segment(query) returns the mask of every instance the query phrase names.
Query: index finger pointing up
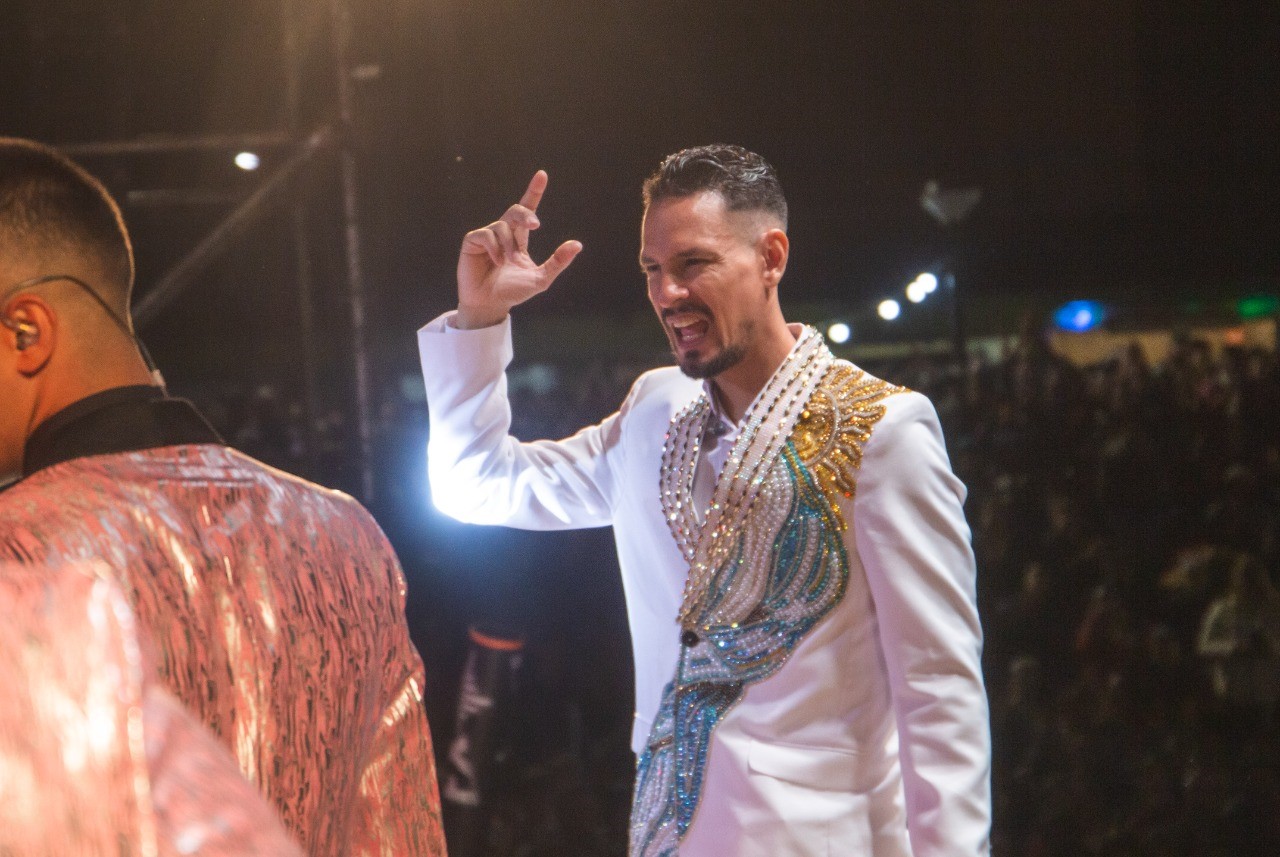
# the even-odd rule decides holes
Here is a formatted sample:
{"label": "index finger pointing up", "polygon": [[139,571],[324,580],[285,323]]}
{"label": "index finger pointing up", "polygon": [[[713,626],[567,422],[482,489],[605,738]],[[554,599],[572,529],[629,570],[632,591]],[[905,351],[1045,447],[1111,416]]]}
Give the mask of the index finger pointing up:
{"label": "index finger pointing up", "polygon": [[538,170],[532,178],[519,203],[531,211],[536,211],[548,183],[548,174],[543,170]]}

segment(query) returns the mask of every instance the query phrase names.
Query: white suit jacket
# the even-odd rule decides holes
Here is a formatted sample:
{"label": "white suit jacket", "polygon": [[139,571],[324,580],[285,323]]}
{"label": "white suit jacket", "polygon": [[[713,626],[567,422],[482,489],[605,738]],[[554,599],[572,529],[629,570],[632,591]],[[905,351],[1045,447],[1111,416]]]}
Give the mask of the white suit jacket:
{"label": "white suit jacket", "polygon": [[[980,668],[981,632],[976,609],[974,561],[962,508],[964,487],[950,470],[936,414],[925,396],[907,392],[884,399],[886,411],[864,448],[855,497],[843,509],[850,578],[843,601],[805,637],[779,672],[750,687],[714,730],[699,808],[679,850],[687,857],[849,855],[932,857],[987,854],[990,822],[988,710]],[[664,436],[673,416],[702,392],[702,385],[670,367],[644,373],[615,414],[565,440],[522,443],[509,436],[510,416],[504,371],[512,357],[510,321],[482,330],[456,331],[443,315],[418,332],[430,413],[429,472],[435,505],[443,512],[465,522],[545,530],[613,525],[623,579],[635,660],[636,702],[632,749],[641,752],[678,657],[680,630],[677,620],[688,568],[664,520],[657,489]]]}

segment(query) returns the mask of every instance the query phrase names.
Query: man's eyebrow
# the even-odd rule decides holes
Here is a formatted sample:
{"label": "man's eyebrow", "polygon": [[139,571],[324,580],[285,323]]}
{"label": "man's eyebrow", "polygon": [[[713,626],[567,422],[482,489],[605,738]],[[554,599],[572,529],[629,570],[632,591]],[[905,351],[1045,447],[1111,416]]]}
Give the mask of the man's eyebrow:
{"label": "man's eyebrow", "polygon": [[[704,256],[712,254],[712,251],[701,247],[694,247],[677,252],[672,255],[672,259],[683,259],[694,256]],[[641,265],[654,264],[656,261],[643,254],[640,254],[639,261]]]}

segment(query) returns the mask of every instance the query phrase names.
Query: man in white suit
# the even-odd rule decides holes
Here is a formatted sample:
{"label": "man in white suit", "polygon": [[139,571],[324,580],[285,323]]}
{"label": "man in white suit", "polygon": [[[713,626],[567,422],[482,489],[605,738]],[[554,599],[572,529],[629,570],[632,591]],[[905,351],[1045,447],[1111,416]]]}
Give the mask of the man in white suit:
{"label": "man in white suit", "polygon": [[975,569],[962,507],[964,488],[951,472],[935,412],[928,400],[834,358],[816,330],[786,322],[777,298],[789,251],[786,204],[773,169],[759,156],[735,146],[715,145],[676,152],[646,182],[640,260],[653,304],[679,365],[642,374],[615,415],[564,440],[521,443],[512,438],[504,372],[512,356],[509,310],[547,288],[582,248],[566,241],[540,266],[529,257],[527,242],[548,177],[537,172],[521,201],[495,222],[465,236],[458,266],[458,310],[429,323],[418,335],[432,424],[428,463],[436,505],[461,520],[538,529],[614,526],[637,664],[634,750],[640,755],[631,822],[631,854],[640,857],[867,855],[889,857],[987,854],[990,822],[988,711],[980,668],[981,632],[975,605]]}

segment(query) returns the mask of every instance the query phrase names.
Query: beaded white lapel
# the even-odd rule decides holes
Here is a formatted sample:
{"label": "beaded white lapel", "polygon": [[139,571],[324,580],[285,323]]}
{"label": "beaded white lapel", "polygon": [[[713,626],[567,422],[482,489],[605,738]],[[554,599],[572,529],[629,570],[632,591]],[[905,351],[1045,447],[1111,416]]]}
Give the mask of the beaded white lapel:
{"label": "beaded white lapel", "polygon": [[691,630],[711,624],[721,617],[707,615],[708,595],[714,575],[730,555],[735,539],[739,537],[763,493],[769,476],[809,400],[835,359],[816,330],[805,326],[796,345],[745,414],[743,427],[717,480],[704,520],[699,521],[693,498],[694,481],[711,407],[705,393],[673,418],[664,445],[660,482],[660,494],[666,521],[690,568],[679,618],[680,625]]}
{"label": "beaded white lapel", "polygon": [[849,363],[835,360],[815,330],[805,327],[794,349],[748,410],[740,434],[713,488],[710,507],[700,519],[694,500],[695,476],[712,412],[706,393],[673,417],[664,446],[660,482],[661,500],[667,523],[689,566],[680,618],[682,643],[673,681],[667,685],[638,768],[631,824],[631,853],[641,857],[671,857],[697,813],[714,731],[749,685],[765,680],[782,668],[801,641],[843,598],[849,574],[843,506],[853,499],[864,448],[886,410],[885,399],[905,390],[871,376]]}

